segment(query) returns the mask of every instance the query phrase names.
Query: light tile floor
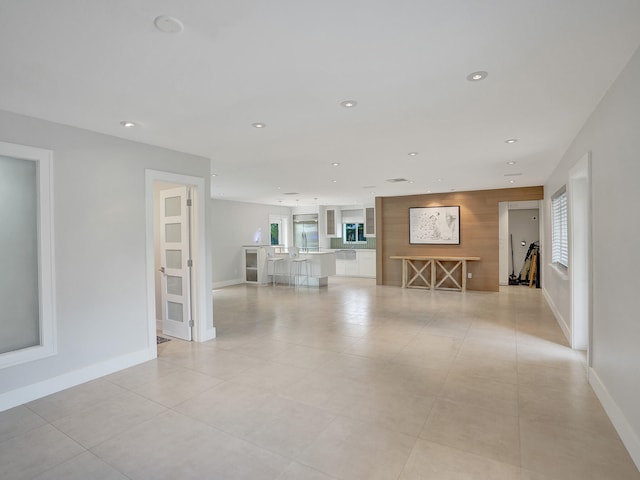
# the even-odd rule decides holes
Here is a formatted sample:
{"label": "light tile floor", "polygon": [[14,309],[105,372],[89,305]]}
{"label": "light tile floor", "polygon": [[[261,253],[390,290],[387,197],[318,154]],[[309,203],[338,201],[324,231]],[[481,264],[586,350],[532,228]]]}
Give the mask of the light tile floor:
{"label": "light tile floor", "polygon": [[235,286],[213,292],[218,339],[202,345],[174,340],[159,346],[159,359],[0,413],[0,477],[4,480],[33,479],[141,479],[416,480],[480,479],[503,480],[638,480],[640,475],[587,382],[584,355],[570,350],[539,290],[507,286],[499,293],[431,292],[376,286],[372,280],[332,278],[329,288],[307,290],[278,287]]}

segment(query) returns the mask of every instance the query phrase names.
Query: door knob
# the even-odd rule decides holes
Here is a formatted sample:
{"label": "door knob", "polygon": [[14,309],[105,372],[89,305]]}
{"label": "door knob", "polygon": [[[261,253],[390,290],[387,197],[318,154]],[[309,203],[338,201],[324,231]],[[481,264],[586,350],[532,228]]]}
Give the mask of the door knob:
{"label": "door knob", "polygon": [[163,267],[162,266],[159,270],[160,272],[164,274],[165,272],[165,268]]}

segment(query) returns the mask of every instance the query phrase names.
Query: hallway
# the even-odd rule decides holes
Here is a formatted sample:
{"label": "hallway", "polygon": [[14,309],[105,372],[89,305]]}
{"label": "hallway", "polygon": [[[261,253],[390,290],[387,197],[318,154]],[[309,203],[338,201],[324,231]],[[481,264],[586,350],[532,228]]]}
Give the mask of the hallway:
{"label": "hallway", "polygon": [[371,280],[332,277],[328,288],[314,289],[241,285],[214,291],[214,311],[218,339],[202,344],[172,340],[158,346],[158,359],[0,413],[0,477],[4,479],[185,479],[356,480],[489,479],[493,480],[640,479],[640,475],[586,380],[585,356],[570,349],[540,291],[523,287],[504,287],[500,293],[431,292],[378,286]]}

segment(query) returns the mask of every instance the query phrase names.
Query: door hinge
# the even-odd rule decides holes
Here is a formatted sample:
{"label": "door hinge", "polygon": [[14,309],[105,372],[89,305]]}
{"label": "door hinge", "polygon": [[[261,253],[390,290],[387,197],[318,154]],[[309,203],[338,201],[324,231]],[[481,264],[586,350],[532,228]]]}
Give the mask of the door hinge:
{"label": "door hinge", "polygon": [[192,206],[192,199],[188,198],[190,199],[187,199],[187,206],[190,207]]}
{"label": "door hinge", "polygon": [[189,327],[194,327],[194,320],[189,320]]}
{"label": "door hinge", "polygon": [[194,266],[193,265],[193,263],[192,259],[189,259],[187,262],[187,266],[190,267]]}

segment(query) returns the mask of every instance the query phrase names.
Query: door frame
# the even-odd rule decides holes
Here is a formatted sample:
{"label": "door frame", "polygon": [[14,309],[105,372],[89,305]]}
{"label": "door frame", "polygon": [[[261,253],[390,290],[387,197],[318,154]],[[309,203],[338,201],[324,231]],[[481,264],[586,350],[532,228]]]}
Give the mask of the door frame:
{"label": "door frame", "polygon": [[154,224],[155,220],[154,209],[154,182],[168,183],[193,187],[192,240],[192,253],[193,265],[192,274],[193,316],[194,324],[193,339],[197,342],[202,342],[215,338],[216,331],[213,325],[213,318],[209,319],[211,299],[211,290],[207,287],[206,242],[206,203],[205,178],[197,177],[161,171],[146,169],[145,174],[146,235],[146,263],[148,336],[149,346],[157,357],[156,332],[155,291]]}
{"label": "door frame", "polygon": [[592,304],[591,215],[591,177],[590,154],[586,153],[570,170],[567,191],[568,198],[569,246],[570,264],[569,268],[570,286],[571,338],[572,349],[587,350],[588,363],[591,367],[592,309]]}
{"label": "door frame", "polygon": [[[508,267],[511,254],[510,236],[511,228],[509,224],[509,212],[512,210],[527,209],[538,209],[538,239],[540,246],[540,252],[544,252],[543,245],[544,234],[543,227],[543,200],[528,200],[526,201],[504,201],[498,202],[499,227],[499,286],[507,286],[510,273]],[[521,273],[518,270],[517,274]]]}

